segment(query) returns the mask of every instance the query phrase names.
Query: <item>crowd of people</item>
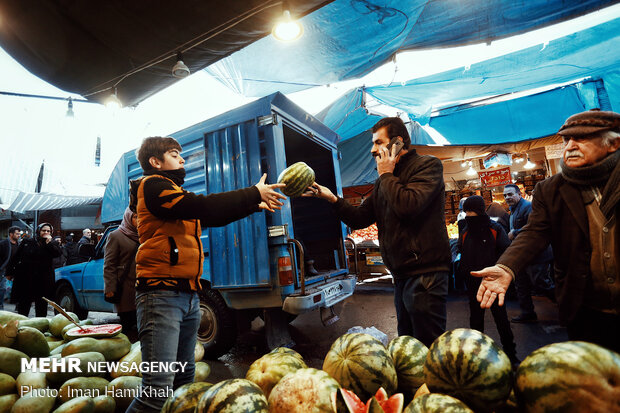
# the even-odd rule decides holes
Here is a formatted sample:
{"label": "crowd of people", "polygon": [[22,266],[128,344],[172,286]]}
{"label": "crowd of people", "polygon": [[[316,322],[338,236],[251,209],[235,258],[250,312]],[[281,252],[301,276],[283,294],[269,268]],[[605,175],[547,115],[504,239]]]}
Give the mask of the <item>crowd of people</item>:
{"label": "crowd of people", "polygon": [[[500,206],[487,206],[479,195],[463,199],[458,244],[461,260],[457,270],[464,278],[470,306],[470,328],[484,330],[484,309],[490,308],[506,355],[517,365],[516,344],[503,302],[510,283],[514,280],[521,312],[512,322],[534,322],[538,319],[530,296],[537,291],[557,301],[560,319],[567,327],[568,339],[589,341],[620,352],[620,246],[618,216],[620,205],[620,114],[594,110],[571,116],[558,131],[565,143],[560,173],[536,185],[531,203],[523,198],[518,186],[506,185],[503,192],[510,214]],[[114,303],[123,323],[137,323],[143,361],[188,362],[183,373],[160,372],[143,374],[143,386],[154,388],[176,387],[193,381],[194,372],[194,348],[200,317],[198,293],[204,257],[199,234],[202,226],[221,226],[262,210],[273,212],[282,206],[281,184],[265,184],[265,174],[255,186],[219,194],[199,195],[183,190],[185,172],[180,143],[169,137],[146,138],[136,153],[144,175],[131,183],[130,202],[119,228],[110,234],[105,250],[105,298]],[[302,195],[329,201],[336,216],[354,230],[376,223],[382,257],[394,280],[394,298],[398,335],[412,335],[428,346],[446,329],[448,283],[453,267],[444,214],[445,192],[441,160],[417,154],[401,118],[384,118],[372,127],[372,155],[376,161],[378,176],[373,191],[360,206],[353,206],[316,181]],[[15,248],[10,234],[5,254],[12,256],[2,268],[8,277],[30,284],[34,277],[49,277],[52,261],[62,255],[61,248],[51,239],[52,225],[40,224],[35,238]],[[137,397],[129,408],[130,412],[160,411],[165,399]],[[29,310],[33,297],[32,288],[20,291],[19,313]],[[46,266],[45,270],[24,265],[24,259]],[[85,230],[79,243],[90,241],[91,232]],[[37,284],[47,289],[47,281]]]}

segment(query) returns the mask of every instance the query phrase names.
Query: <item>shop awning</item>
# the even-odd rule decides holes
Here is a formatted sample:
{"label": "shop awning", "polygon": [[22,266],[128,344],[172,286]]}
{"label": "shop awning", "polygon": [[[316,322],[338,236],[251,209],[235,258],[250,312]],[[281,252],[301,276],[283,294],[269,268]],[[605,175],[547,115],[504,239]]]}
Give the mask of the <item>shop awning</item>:
{"label": "shop awning", "polygon": [[102,197],[69,196],[43,193],[31,193],[19,192],[18,196],[13,201],[7,209],[18,213],[22,213],[28,211],[34,211],[60,209],[99,203],[102,201]]}

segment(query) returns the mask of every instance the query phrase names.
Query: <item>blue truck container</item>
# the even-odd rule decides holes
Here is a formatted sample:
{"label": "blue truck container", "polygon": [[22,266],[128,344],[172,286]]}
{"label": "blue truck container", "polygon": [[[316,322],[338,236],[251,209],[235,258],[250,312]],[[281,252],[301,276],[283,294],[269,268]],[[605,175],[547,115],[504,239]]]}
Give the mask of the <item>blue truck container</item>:
{"label": "blue truck container", "polygon": [[[236,340],[238,314],[262,315],[265,319],[269,345],[284,345],[289,339],[281,320],[319,309],[326,324],[337,319],[330,307],[353,294],[356,278],[349,274],[345,248],[346,228],[335,216],[330,204],[321,200],[299,197],[287,199],[282,209],[274,213],[260,212],[223,227],[204,228],[201,236],[205,258],[202,279],[200,340],[209,356],[218,356],[228,351]],[[317,181],[342,196],[342,190],[335,133],[281,94],[277,93],[172,134],[182,146],[186,172],[184,189],[201,194],[217,193],[250,186],[258,182],[263,173],[268,173],[267,182],[275,183],[280,172],[293,163],[303,161],[314,169]],[[142,171],[133,150],[124,154],[111,174],[102,203],[101,219],[108,227],[88,262],[60,268],[56,270],[57,300],[66,308],[84,316],[87,311],[113,311],[112,305],[103,300],[103,251],[107,235],[120,221],[129,202],[129,181],[141,177]],[[306,274],[306,262],[313,259],[316,272]]]}

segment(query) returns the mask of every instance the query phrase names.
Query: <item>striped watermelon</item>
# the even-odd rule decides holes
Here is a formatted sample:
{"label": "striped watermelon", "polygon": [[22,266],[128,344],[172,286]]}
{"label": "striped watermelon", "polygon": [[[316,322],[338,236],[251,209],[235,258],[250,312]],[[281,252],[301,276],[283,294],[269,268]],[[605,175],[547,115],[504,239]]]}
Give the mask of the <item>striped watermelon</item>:
{"label": "striped watermelon", "polygon": [[161,411],[161,413],[193,413],[199,400],[205,391],[213,385],[211,383],[199,382],[197,383],[191,383],[183,385],[176,389],[171,397],[168,398]]}
{"label": "striped watermelon", "polygon": [[280,354],[282,353],[292,355],[296,357],[301,361],[303,362],[304,361],[303,357],[299,353],[292,349],[287,347],[278,347],[273,349],[270,353],[270,354],[274,354],[275,353]]}
{"label": "striped watermelon", "polygon": [[245,378],[253,382],[259,386],[268,399],[274,386],[287,374],[296,371],[301,368],[307,368],[306,364],[297,357],[289,353],[269,353],[253,362],[248,371]]}
{"label": "striped watermelon", "polygon": [[476,330],[460,328],[444,333],[434,341],[429,350],[424,367],[427,386],[431,393],[441,393],[450,395],[461,400],[476,411],[490,411],[504,403],[511,391],[513,376],[511,364],[507,356],[491,338]]}
{"label": "striped watermelon", "polygon": [[608,350],[595,344],[576,341],[550,344],[531,353],[520,365],[517,371],[515,392],[518,405],[529,412],[561,412],[565,413],[578,412],[603,413],[620,412],[620,354]]}
{"label": "striped watermelon", "polygon": [[315,180],[315,174],[312,168],[310,168],[305,162],[297,162],[284,170],[278,177],[278,183],[285,183],[286,187],[281,189],[282,193],[290,197],[296,197],[301,195]]}
{"label": "striped watermelon", "polygon": [[273,388],[269,397],[269,409],[270,413],[333,413],[332,402],[332,395],[337,392],[339,387],[338,382],[323,371],[311,368],[304,368],[288,374]]}
{"label": "striped watermelon", "polygon": [[333,343],[324,361],[323,370],[336,379],[342,387],[349,389],[356,393],[362,400],[366,400],[376,393],[379,388],[383,387],[389,394],[393,394],[397,387],[397,377],[393,362],[387,350],[382,343],[371,335],[359,333],[344,334]]}
{"label": "striped watermelon", "polygon": [[393,360],[398,379],[398,389],[406,395],[408,400],[425,381],[424,370],[424,365],[428,351],[428,348],[421,342],[413,337],[404,335],[393,339],[388,345],[388,350]]}
{"label": "striped watermelon", "polygon": [[461,401],[453,397],[444,394],[434,393],[429,393],[416,398],[406,407],[403,413],[474,413],[470,408]]}
{"label": "striped watermelon", "polygon": [[218,383],[206,390],[200,398],[195,410],[196,413],[268,413],[268,409],[267,400],[259,387],[255,384],[248,380],[242,379],[230,379]]}

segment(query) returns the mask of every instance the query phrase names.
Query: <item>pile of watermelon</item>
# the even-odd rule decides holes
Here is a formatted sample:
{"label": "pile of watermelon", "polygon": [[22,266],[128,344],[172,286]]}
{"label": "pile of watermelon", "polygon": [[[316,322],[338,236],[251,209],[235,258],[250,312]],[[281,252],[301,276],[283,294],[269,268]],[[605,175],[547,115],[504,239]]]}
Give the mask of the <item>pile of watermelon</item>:
{"label": "pile of watermelon", "polygon": [[[79,412],[102,413],[124,412],[133,398],[124,396],[125,389],[137,389],[142,381],[137,366],[141,361],[141,351],[139,342],[133,344],[121,331],[122,327],[117,324],[95,326],[91,320],[80,320],[74,313],[68,313],[82,328],[77,327],[60,313],[52,318],[29,318],[7,311],[0,311],[0,412],[73,413]],[[33,359],[78,359],[81,372],[48,372],[22,371],[22,360]],[[86,366],[90,363],[107,362],[126,362],[134,368],[129,371],[90,371]],[[195,350],[196,380],[205,381],[210,372],[209,365],[200,361],[204,355],[203,345],[197,345]]]}

